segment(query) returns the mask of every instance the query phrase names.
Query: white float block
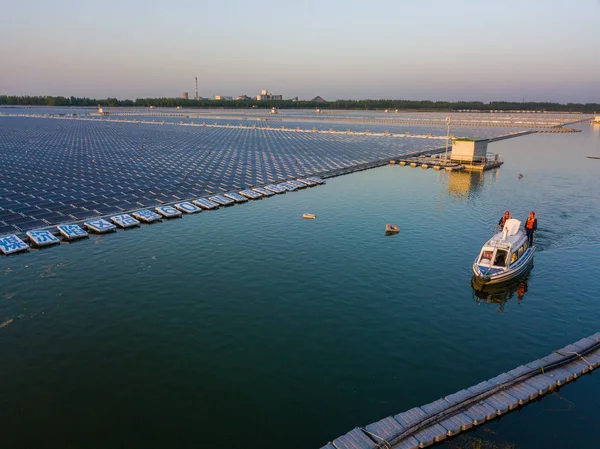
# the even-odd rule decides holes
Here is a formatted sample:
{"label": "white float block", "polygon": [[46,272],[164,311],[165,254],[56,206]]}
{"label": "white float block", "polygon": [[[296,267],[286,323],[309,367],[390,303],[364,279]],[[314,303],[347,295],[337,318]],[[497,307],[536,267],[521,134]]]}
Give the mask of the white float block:
{"label": "white float block", "polygon": [[181,217],[182,213],[178,210],[172,206],[160,206],[155,208],[156,212],[157,212],[164,217],[169,218]]}
{"label": "white float block", "polygon": [[87,237],[89,236],[87,231],[86,231],[79,226],[75,224],[67,224],[65,225],[58,225],[57,228],[61,235],[62,235],[69,240],[74,240]]}
{"label": "white float block", "polygon": [[151,223],[153,222],[161,219],[161,216],[149,210],[144,209],[132,213],[133,217],[134,217],[139,220],[146,223]]}
{"label": "white float block", "polygon": [[45,230],[38,231],[29,231],[25,233],[31,241],[35,246],[42,247],[60,243],[60,240],[56,237],[49,231]]}
{"label": "white float block", "polygon": [[188,214],[192,214],[196,213],[201,212],[201,209],[193,204],[189,202],[182,202],[180,203],[174,204],[174,207],[184,213]]}
{"label": "white float block", "polygon": [[18,237],[15,235],[9,235],[4,237],[0,238],[0,250],[3,254],[7,255],[30,249],[28,245]]}
{"label": "white float block", "polygon": [[116,226],[113,224],[103,219],[96,219],[83,223],[87,228],[95,232],[100,233],[105,233],[116,230]]}
{"label": "white float block", "polygon": [[131,227],[140,226],[140,222],[131,216],[127,214],[119,214],[121,215],[116,215],[111,217],[111,221],[121,228],[127,228]]}
{"label": "white float block", "polygon": [[204,209],[210,210],[211,209],[215,209],[221,206],[217,203],[207,199],[208,198],[199,198],[193,201],[194,204]]}

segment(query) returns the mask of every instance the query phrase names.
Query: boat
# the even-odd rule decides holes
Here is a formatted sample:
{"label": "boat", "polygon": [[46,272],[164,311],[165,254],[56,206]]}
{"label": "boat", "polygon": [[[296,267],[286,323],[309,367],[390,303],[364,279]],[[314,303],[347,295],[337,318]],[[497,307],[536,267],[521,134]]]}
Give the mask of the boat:
{"label": "boat", "polygon": [[512,280],[526,273],[532,262],[535,251],[535,244],[529,247],[526,232],[520,229],[521,221],[514,219],[508,219],[501,232],[496,234],[484,244],[472,267],[477,283],[483,285],[498,284]]}
{"label": "boat", "polygon": [[305,213],[303,215],[304,220],[305,219],[316,219],[316,215],[315,214]]}

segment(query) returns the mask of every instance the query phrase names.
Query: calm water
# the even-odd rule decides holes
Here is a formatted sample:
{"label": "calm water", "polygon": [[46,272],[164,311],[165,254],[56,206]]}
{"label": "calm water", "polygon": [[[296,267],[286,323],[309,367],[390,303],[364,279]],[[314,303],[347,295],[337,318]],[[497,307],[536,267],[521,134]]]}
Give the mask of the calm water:
{"label": "calm water", "polygon": [[[452,174],[391,166],[332,179],[324,186],[182,219],[17,256],[0,258],[0,349],[0,413],[3,447],[109,447],[316,448],[355,427],[433,400],[537,358],[598,330],[600,278],[600,160],[585,159],[586,155],[600,156],[600,129],[584,125],[582,134],[532,135],[491,144],[490,151],[501,152],[506,162],[500,170],[482,175]],[[520,447],[583,447],[600,436],[600,379],[596,373],[471,435],[507,441]],[[504,305],[477,297],[470,287],[470,263],[506,208],[522,220],[532,208],[539,215],[538,252],[522,301],[511,291]],[[401,225],[400,235],[384,237],[386,222]],[[299,218],[305,211],[318,215],[314,222]]]}

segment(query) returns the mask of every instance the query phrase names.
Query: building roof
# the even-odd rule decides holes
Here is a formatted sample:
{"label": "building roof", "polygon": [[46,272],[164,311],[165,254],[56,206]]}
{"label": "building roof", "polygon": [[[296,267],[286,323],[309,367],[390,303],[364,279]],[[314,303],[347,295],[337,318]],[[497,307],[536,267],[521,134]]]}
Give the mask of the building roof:
{"label": "building roof", "polygon": [[489,141],[489,139],[487,138],[454,138],[451,140],[456,141],[477,142]]}

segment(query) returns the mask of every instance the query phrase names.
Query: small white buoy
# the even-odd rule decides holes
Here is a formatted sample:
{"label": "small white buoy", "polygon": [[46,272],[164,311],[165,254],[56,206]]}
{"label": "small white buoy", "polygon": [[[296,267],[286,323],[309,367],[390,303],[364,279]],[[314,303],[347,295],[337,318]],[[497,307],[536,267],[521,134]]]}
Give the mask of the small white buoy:
{"label": "small white buoy", "polygon": [[303,218],[306,219],[316,219],[316,215],[314,214],[305,213],[304,215],[303,213]]}

